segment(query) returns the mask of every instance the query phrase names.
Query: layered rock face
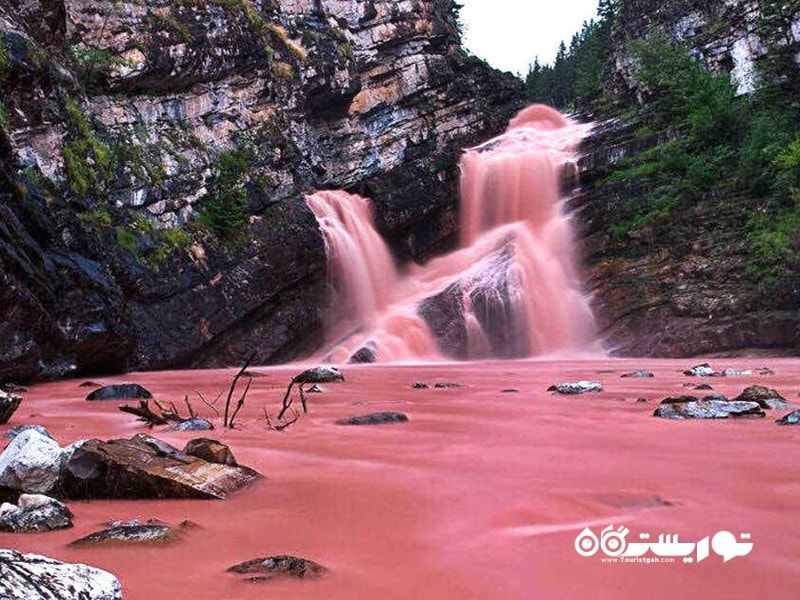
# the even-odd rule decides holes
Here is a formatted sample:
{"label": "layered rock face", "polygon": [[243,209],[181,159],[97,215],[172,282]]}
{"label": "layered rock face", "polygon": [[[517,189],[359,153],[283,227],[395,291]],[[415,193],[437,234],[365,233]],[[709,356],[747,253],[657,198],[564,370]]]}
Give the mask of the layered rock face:
{"label": "layered rock face", "polygon": [[[613,239],[609,229],[623,220],[625,203],[640,201],[646,188],[646,174],[638,185],[609,178],[623,161],[670,140],[670,132],[644,137],[637,134],[638,123],[621,119],[599,123],[585,142],[579,167],[582,190],[571,200],[582,230],[582,249],[597,319],[607,347],[615,354],[631,356],[687,356],[719,353],[740,354],[747,353],[798,354],[800,347],[800,278],[787,264],[786,275],[767,288],[746,275],[753,254],[746,237],[749,216],[764,210],[765,201],[743,196],[708,197],[673,214],[668,233],[656,235],[648,226],[629,232],[623,241]],[[755,68],[767,51],[759,36],[759,2],[748,0],[677,0],[659,3],[648,0],[625,0],[621,5],[621,17],[614,36],[613,79],[631,104],[642,100],[642,91],[633,76],[635,69],[629,42],[657,30],[686,45],[712,71],[729,73],[740,94],[753,91]],[[800,38],[800,14],[793,34]]]}
{"label": "layered rock face", "polygon": [[497,134],[522,104],[522,85],[461,51],[453,0],[261,0],[150,0],[130,4],[92,0],[1,0],[0,5],[2,107],[0,207],[0,379],[24,379],[70,372],[230,364],[254,353],[261,364],[294,358],[319,346],[322,310],[326,302],[324,244],[313,216],[301,199],[312,189],[344,188],[373,198],[380,229],[400,259],[421,259],[451,246],[456,233],[457,163],[461,148]]}

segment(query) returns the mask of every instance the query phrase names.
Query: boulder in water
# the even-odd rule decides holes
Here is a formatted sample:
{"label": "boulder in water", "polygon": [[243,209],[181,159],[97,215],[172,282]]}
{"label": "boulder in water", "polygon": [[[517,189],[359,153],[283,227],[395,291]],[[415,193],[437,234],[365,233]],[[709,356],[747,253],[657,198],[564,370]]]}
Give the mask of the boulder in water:
{"label": "boulder in water", "polygon": [[339,420],[336,424],[350,426],[373,425],[395,424],[398,423],[408,422],[408,418],[405,414],[397,412],[378,412],[370,414],[355,416]]}
{"label": "boulder in water", "polygon": [[0,506],[0,531],[11,532],[41,532],[72,527],[72,513],[64,504],[53,498],[38,494],[21,494],[16,505],[7,503]]}
{"label": "boulder in water", "polygon": [[248,561],[229,568],[229,572],[246,575],[252,575],[244,580],[254,583],[263,583],[282,578],[297,579],[317,579],[329,572],[325,567],[311,560],[287,555],[277,555]]}
{"label": "boulder in water", "polygon": [[0,391],[0,425],[7,423],[18,408],[21,402],[21,397],[15,394],[3,391]]}
{"label": "boulder in water", "polygon": [[12,440],[0,455],[0,486],[19,491],[39,494],[49,492],[57,482],[61,470],[63,459],[62,451],[57,442],[33,429],[29,429],[21,433]]}
{"label": "boulder in water", "polygon": [[344,382],[344,376],[338,368],[330,366],[320,366],[308,369],[293,378],[293,383],[297,384],[314,383],[316,384],[323,383]]}
{"label": "boulder in water", "polygon": [[214,428],[213,424],[208,420],[199,418],[189,418],[173,425],[168,428],[169,431],[200,431],[213,430]]}
{"label": "boulder in water", "polygon": [[151,498],[224,499],[231,493],[255,482],[261,476],[255,471],[245,467],[212,463],[197,457],[188,455],[157,439],[143,434],[139,434],[129,439],[103,441],[95,439],[87,441],[73,451],[72,455],[66,463],[60,483],[66,497],[75,499],[116,498],[147,499]]}
{"label": "boulder in water", "polygon": [[602,384],[588,381],[580,381],[576,382],[559,383],[551,386],[546,390],[561,394],[568,395],[575,395],[593,392],[602,392],[604,388],[603,388]]}
{"label": "boulder in water", "polygon": [[708,384],[701,384],[693,387],[694,390],[701,391],[713,391],[713,387]]}
{"label": "boulder in water", "polygon": [[43,556],[32,554],[24,554],[11,550],[0,550],[0,597],[4,600],[122,600],[122,588],[117,578],[110,573],[87,565],[63,563]]}
{"label": "boulder in water", "polygon": [[412,389],[428,389],[429,387],[428,383],[424,382],[413,382],[412,385]]}
{"label": "boulder in water", "polygon": [[216,440],[205,438],[199,438],[188,441],[184,449],[184,453],[190,456],[194,456],[202,459],[208,462],[232,466],[237,466],[237,462],[231,449],[226,445]]}
{"label": "boulder in water", "polygon": [[377,358],[377,344],[373,341],[369,341],[356,351],[348,360],[348,364],[370,364],[376,362]]}
{"label": "boulder in water", "polygon": [[739,418],[760,418],[765,416],[763,409],[755,402],[731,401],[719,394],[701,399],[691,396],[670,397],[662,400],[661,405],[654,411],[653,415],[660,418],[676,420],[691,419],[716,419]]}
{"label": "boulder in water", "polygon": [[644,370],[635,371],[623,374],[619,377],[624,378],[654,378],[654,374],[652,372]]}
{"label": "boulder in water", "polygon": [[187,526],[183,524],[176,528],[155,519],[151,519],[145,522],[136,520],[112,523],[106,528],[71,542],[69,546],[93,546],[100,545],[164,543],[174,541],[179,538]]}
{"label": "boulder in water", "polygon": [[755,402],[764,409],[783,410],[789,407],[788,401],[775,390],[764,386],[754,385],[747,388],[738,396],[733,400],[747,402]]}
{"label": "boulder in water", "polygon": [[800,410],[796,410],[782,417],[775,422],[779,425],[785,426],[796,425],[800,425]]}
{"label": "boulder in water", "polygon": [[4,439],[12,440],[25,431],[33,430],[49,438],[53,437],[47,429],[39,425],[20,425],[7,430],[3,436]]}
{"label": "boulder in water", "polygon": [[86,399],[90,401],[113,400],[146,399],[151,399],[153,394],[139,384],[114,384],[116,385],[104,386],[90,393]]}
{"label": "boulder in water", "polygon": [[435,389],[454,389],[463,388],[467,386],[462,383],[456,382],[446,381],[441,382],[436,382],[434,386]]}
{"label": "boulder in water", "polygon": [[707,377],[712,375],[716,372],[712,366],[708,363],[704,363],[695,366],[688,370],[684,371],[684,374],[688,376],[701,377]]}

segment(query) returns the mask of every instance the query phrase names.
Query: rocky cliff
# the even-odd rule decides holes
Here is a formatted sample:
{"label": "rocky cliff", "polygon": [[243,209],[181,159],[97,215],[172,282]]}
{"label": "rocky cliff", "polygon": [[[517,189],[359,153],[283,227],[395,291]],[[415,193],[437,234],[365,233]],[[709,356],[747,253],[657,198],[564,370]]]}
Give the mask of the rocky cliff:
{"label": "rocky cliff", "polygon": [[456,228],[457,159],[461,148],[498,133],[523,103],[521,83],[465,54],[460,46],[454,0],[141,0],[134,2],[90,0],[0,0],[0,26],[0,379],[25,379],[69,373],[231,364],[254,352],[256,362],[267,363],[294,358],[319,346],[322,309],[326,302],[324,245],[303,194],[317,188],[344,188],[375,199],[379,227],[400,259],[423,258],[452,245]]}
{"label": "rocky cliff", "polygon": [[[616,110],[620,117],[600,122],[585,143],[580,165],[582,189],[572,200],[581,229],[588,284],[606,345],[617,355],[682,356],[722,353],[797,354],[800,350],[800,278],[794,265],[786,264],[780,275],[768,279],[752,276],[753,250],[748,228],[754,215],[767,214],[771,199],[727,191],[722,187],[695,200],[680,203],[661,227],[635,226],[622,236],[614,235],[614,228],[630,215],[630,207],[643,203],[652,176],[645,173],[626,179],[617,176],[638,157],[680,135],[679,131],[650,132],[637,121],[635,107],[648,99],[635,74],[637,66],[630,43],[658,31],[685,47],[711,72],[728,73],[739,94],[750,94],[757,84],[758,65],[768,54],[761,11],[766,3],[748,0],[675,0],[663,3],[646,0],[622,1],[613,36],[613,47],[607,85],[618,89],[622,100]],[[796,9],[786,35],[800,42],[800,13]]]}

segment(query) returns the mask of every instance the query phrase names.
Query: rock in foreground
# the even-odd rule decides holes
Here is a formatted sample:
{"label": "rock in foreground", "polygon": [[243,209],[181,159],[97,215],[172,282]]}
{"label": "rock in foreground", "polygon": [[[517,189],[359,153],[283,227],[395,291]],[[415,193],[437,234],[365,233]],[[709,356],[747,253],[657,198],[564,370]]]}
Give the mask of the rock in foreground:
{"label": "rock in foreground", "polygon": [[0,550],[0,597],[4,600],[122,600],[122,588],[117,578],[110,573],[87,565],[63,563],[43,556],[32,554],[23,554],[10,550]]}
{"label": "rock in foreground", "polygon": [[0,391],[0,425],[8,422],[21,403],[21,397],[15,394]]}
{"label": "rock in foreground", "polygon": [[251,484],[261,476],[250,468],[212,463],[197,457],[185,454],[161,441],[146,435],[139,434],[130,439],[103,441],[95,439],[87,441],[73,452],[65,467],[61,482],[61,487],[66,497],[77,499],[106,498],[141,498],[224,499],[231,493]]}
{"label": "rock in foreground", "polygon": [[72,513],[64,504],[55,499],[40,494],[24,494],[19,497],[17,505],[6,503],[0,506],[0,531],[25,533],[32,532],[40,532],[73,527]]}
{"label": "rock in foreground", "polygon": [[336,424],[350,426],[373,425],[395,424],[410,421],[405,414],[396,412],[378,412],[369,414],[351,417],[339,420]]}
{"label": "rock in foreground", "polygon": [[188,455],[197,457],[206,461],[212,463],[234,466],[238,464],[230,447],[216,440],[205,438],[199,438],[188,441],[184,449],[184,453]]}
{"label": "rock in foreground", "polygon": [[234,566],[228,569],[229,572],[254,576],[245,578],[247,582],[260,583],[267,582],[279,578],[304,579],[317,579],[329,571],[321,565],[310,560],[287,555],[281,555],[251,560]]}
{"label": "rock in foreground", "polygon": [[579,381],[577,382],[572,382],[555,384],[548,388],[548,391],[556,392],[560,394],[573,395],[582,394],[592,392],[603,392],[603,386],[598,383],[587,381]]}
{"label": "rock in foreground", "polygon": [[147,389],[138,384],[114,384],[116,385],[105,386],[90,393],[86,399],[90,401],[113,400],[144,399],[151,399],[152,395]]}
{"label": "rock in foreground", "polygon": [[53,488],[59,476],[62,465],[62,450],[57,442],[33,429],[28,429],[15,437],[0,455],[0,486],[14,490],[32,493],[47,493]]}
{"label": "rock in foreground", "polygon": [[652,414],[657,417],[674,420],[693,419],[759,418],[766,416],[763,410],[757,402],[730,401],[722,396],[709,396],[701,399],[691,396],[681,396],[664,399],[659,407]]}
{"label": "rock in foreground", "polygon": [[53,438],[52,434],[45,428],[39,425],[20,425],[7,430],[3,436],[3,439],[12,440],[25,431],[34,430],[48,438]]}

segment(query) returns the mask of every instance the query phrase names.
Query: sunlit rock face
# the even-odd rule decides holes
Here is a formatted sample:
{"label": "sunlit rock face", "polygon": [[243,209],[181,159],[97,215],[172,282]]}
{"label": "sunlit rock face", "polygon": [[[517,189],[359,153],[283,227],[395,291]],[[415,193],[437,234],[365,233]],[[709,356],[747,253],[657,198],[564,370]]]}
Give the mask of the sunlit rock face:
{"label": "sunlit rock face", "polygon": [[[9,128],[0,135],[3,170],[8,178],[26,175],[22,186],[3,185],[4,200],[0,305],[16,307],[3,326],[0,376],[23,378],[69,372],[235,362],[255,350],[261,363],[301,356],[315,346],[325,304],[323,240],[302,195],[316,189],[343,188],[374,199],[378,227],[399,259],[425,258],[452,246],[456,239],[457,164],[461,149],[499,133],[523,103],[522,83],[466,55],[460,46],[454,2],[450,0],[402,1],[263,0],[112,3],[89,0],[10,0],[0,5],[0,27],[11,58],[1,77]],[[147,238],[194,223],[226,153],[247,148],[244,203],[246,242],[224,246],[199,234],[185,250],[170,253],[153,269]],[[82,145],[77,170],[84,179],[76,192],[75,144],[81,116],[114,157],[105,166]],[[136,238],[136,253],[120,245],[119,227],[138,214],[156,231]],[[90,222],[100,214],[103,226]]]}

